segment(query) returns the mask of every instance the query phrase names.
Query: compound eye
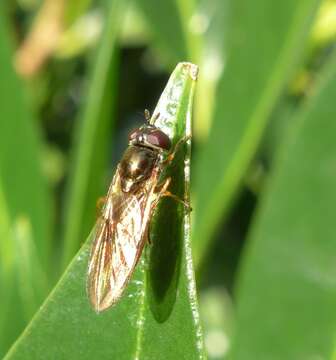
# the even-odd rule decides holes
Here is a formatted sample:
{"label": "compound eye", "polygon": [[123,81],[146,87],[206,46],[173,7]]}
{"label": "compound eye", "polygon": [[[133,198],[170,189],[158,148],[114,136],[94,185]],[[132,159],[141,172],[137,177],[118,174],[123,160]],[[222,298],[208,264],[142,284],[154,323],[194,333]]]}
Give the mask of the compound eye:
{"label": "compound eye", "polygon": [[160,130],[153,130],[148,134],[146,136],[146,141],[153,146],[161,148],[165,150],[170,150],[171,146],[171,142],[169,138],[165,133]]}
{"label": "compound eye", "polygon": [[139,136],[141,132],[140,129],[136,129],[132,131],[129,135],[129,141],[131,141],[136,140]]}

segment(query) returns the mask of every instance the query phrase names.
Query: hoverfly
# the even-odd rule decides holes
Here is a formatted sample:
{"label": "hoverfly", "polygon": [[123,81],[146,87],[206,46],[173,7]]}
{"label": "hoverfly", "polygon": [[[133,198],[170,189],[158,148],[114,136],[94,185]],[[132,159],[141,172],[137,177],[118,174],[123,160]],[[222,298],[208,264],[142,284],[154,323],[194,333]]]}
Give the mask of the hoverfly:
{"label": "hoverfly", "polygon": [[117,302],[120,298],[128,283],[141,254],[148,237],[150,221],[160,199],[164,196],[172,197],[189,207],[185,202],[169,192],[167,189],[172,178],[166,178],[160,184],[160,176],[165,167],[172,161],[179,145],[189,138],[182,138],[173,149],[170,138],[154,124],[159,115],[150,119],[149,111],[144,111],[147,123],[132,132],[129,136],[129,144],[118,166],[108,191],[104,206],[97,221],[88,269],[87,284],[88,296],[93,307],[96,312],[103,311]]}

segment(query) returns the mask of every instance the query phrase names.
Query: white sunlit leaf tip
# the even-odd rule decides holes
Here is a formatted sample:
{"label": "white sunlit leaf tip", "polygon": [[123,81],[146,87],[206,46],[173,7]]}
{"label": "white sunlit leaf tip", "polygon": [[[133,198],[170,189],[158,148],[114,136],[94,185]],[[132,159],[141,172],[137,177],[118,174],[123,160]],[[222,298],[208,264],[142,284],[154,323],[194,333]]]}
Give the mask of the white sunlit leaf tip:
{"label": "white sunlit leaf tip", "polygon": [[198,77],[198,73],[199,69],[198,66],[192,63],[188,62],[182,62],[177,65],[180,66],[188,73],[192,80],[196,81]]}

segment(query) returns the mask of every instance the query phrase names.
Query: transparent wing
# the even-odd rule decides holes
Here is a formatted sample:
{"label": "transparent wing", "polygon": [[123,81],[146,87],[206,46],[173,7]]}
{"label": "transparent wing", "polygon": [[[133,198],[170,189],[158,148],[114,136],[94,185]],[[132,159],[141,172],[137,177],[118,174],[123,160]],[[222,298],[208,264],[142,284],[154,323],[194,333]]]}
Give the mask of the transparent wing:
{"label": "transparent wing", "polygon": [[103,213],[97,223],[95,237],[92,248],[88,272],[88,281],[87,285],[89,298],[95,310],[99,312],[113,305],[120,297],[129,279],[140,256],[145,240],[145,234],[148,221],[148,211],[146,211],[148,199],[142,191],[134,195],[112,190],[109,194],[107,202]]}

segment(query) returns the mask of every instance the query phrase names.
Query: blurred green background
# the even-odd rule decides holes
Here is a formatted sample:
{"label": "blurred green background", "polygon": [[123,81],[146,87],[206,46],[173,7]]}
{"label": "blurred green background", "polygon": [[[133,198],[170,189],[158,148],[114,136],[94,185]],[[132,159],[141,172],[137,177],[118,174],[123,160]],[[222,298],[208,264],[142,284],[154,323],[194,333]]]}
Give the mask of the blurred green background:
{"label": "blurred green background", "polygon": [[205,349],[210,359],[334,359],[336,324],[336,105],[336,67],[335,48],[336,26],[336,1],[292,0],[273,2],[266,0],[164,0],[159,2],[151,0],[2,0],[0,6],[0,355],[4,355],[22,332],[88,236],[96,217],[96,200],[104,195],[117,163],[125,147],[129,131],[144,122],[143,109],[153,110],[172,70],[179,61],[191,61],[200,67],[193,115],[192,170],[192,247]]}

